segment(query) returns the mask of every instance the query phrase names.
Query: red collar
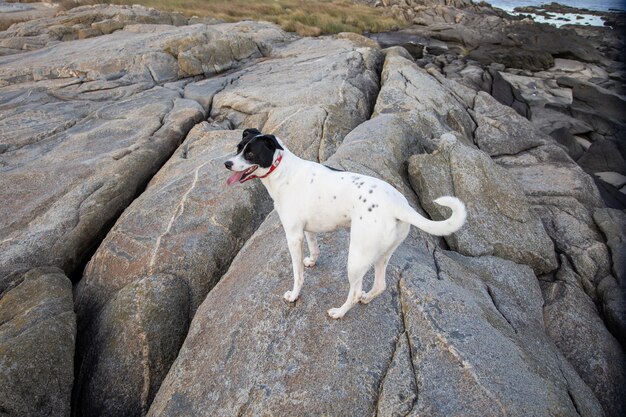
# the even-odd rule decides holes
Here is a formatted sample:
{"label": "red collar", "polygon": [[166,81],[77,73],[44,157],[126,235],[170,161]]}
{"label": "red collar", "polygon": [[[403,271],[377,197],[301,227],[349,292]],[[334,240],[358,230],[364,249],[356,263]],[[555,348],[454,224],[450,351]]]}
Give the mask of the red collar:
{"label": "red collar", "polygon": [[270,167],[268,171],[265,175],[261,176],[251,175],[245,178],[241,183],[245,182],[252,179],[256,179],[258,178],[260,179],[265,178],[271,174],[278,166],[280,163],[282,159],[283,155],[281,152],[279,155]]}

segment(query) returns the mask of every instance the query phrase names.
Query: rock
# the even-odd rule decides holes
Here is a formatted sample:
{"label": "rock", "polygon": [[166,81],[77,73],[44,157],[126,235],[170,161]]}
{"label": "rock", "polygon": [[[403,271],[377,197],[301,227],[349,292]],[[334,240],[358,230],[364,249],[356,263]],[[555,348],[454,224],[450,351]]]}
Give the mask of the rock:
{"label": "rock", "polygon": [[[596,228],[592,217],[593,209],[574,200],[561,197],[562,198],[545,199],[545,205],[536,205],[535,209],[542,219],[546,230],[555,243],[556,250],[560,253],[567,254],[568,258],[580,277],[580,285],[594,301],[597,297],[596,288],[599,283],[610,271],[611,266],[609,253],[603,238]],[[553,204],[548,204],[549,200]]]}
{"label": "rock", "polygon": [[562,127],[555,130],[550,133],[550,136],[555,139],[558,143],[562,145],[566,148],[569,155],[575,160],[579,158],[584,154],[585,150],[581,144],[572,134],[568,129]]}
{"label": "rock", "polygon": [[552,242],[546,233],[540,220],[531,210],[520,187],[505,170],[496,164],[483,152],[469,148],[454,140],[447,142],[442,137],[442,143],[437,152],[430,155],[414,155],[409,161],[409,172],[411,183],[419,196],[422,205],[434,219],[439,220],[448,217],[447,210],[432,201],[443,195],[453,195],[465,202],[468,212],[467,223],[459,232],[445,238],[451,248],[460,253],[472,256],[493,255],[531,266],[537,274],[546,273],[557,268]]}
{"label": "rock", "polygon": [[595,84],[570,77],[559,77],[556,82],[561,86],[572,88],[573,97],[577,104],[582,105],[592,111],[598,111],[595,109],[602,109],[602,115],[611,121],[619,123],[626,123],[626,101],[618,95]]}
{"label": "rock", "polygon": [[[99,4],[97,5],[79,7],[57,13],[55,17],[47,16],[41,18],[33,19],[17,24],[5,31],[0,33],[0,46],[12,48],[17,53],[26,50],[39,49],[61,41],[67,41],[99,36],[123,29],[128,25],[139,24],[150,24],[182,26],[187,24],[187,19],[179,13],[169,13],[138,5],[126,6]],[[54,13],[53,9],[48,9]]]}
{"label": "rock", "polygon": [[20,268],[0,283],[0,408],[6,416],[38,416],[43,415],[70,416],[70,404],[73,378],[74,346],[76,335],[76,321],[72,306],[72,288],[71,283],[58,268],[43,267],[34,269]]}
{"label": "rock", "polygon": [[582,203],[590,207],[598,207],[602,205],[601,198],[592,178],[576,165],[568,156],[562,148],[552,145],[547,145],[532,149],[511,157],[505,156],[496,158],[497,162],[508,170],[522,187],[527,195],[538,197],[544,196],[548,198],[564,196],[572,196]]}
{"label": "rock", "polygon": [[493,157],[504,155],[514,155],[549,142],[544,135],[536,131],[528,120],[522,117],[512,108],[503,106],[487,93],[479,92],[475,97],[472,115],[478,126],[474,132],[474,141],[479,148]]}
{"label": "rock", "polygon": [[[65,78],[75,78],[74,83],[100,82],[80,86],[81,90],[99,90],[95,86],[106,83],[108,88],[143,82],[152,84],[173,81],[181,77],[199,75],[212,75],[235,67],[252,58],[258,58],[270,52],[272,43],[286,40],[287,35],[275,26],[268,23],[243,22],[235,24],[207,25],[198,24],[193,26],[179,28],[163,25],[133,25],[109,35],[84,40],[70,44],[58,43],[39,51],[0,58],[0,76],[3,83],[10,84],[21,82]],[[26,60],[28,65],[20,64]]]}
{"label": "rock", "polygon": [[568,59],[557,58],[556,57],[554,67],[550,69],[553,71],[559,71],[567,73],[577,73],[583,71],[585,68],[585,64],[579,61]]}
{"label": "rock", "polygon": [[[468,271],[460,270],[461,277],[440,281],[413,237],[392,258],[387,292],[370,305],[357,307],[338,324],[324,317],[324,308],[337,302],[346,285],[343,279],[345,232],[340,238],[324,236],[323,245],[331,254],[307,276],[305,292],[295,306],[286,305],[279,295],[290,281],[288,253],[284,247],[269,248],[261,243],[269,239],[281,239],[282,232],[276,216],[271,216],[234,261],[229,272],[209,295],[199,310],[181,352],[152,405],[148,415],[231,414],[237,411],[305,415],[312,409],[333,415],[368,414],[378,409],[384,413],[393,406],[421,414],[441,416],[473,409],[477,415],[488,415],[499,404],[512,412],[530,407],[536,415],[560,411],[563,415],[576,414],[568,392],[570,385],[561,374],[558,357],[543,333],[540,311],[541,301],[535,278],[529,268],[522,269],[527,278],[522,285],[534,284],[537,304],[536,321],[521,322],[518,336],[497,309],[477,275],[469,275],[474,286],[468,284]],[[597,400],[570,370],[572,396],[587,415],[602,415]],[[521,341],[533,334],[545,349],[524,351]],[[515,303],[505,298],[498,301],[501,309],[515,320]],[[270,261],[255,272],[249,263],[260,257]],[[412,403],[414,385],[419,387],[419,401]],[[502,267],[515,265],[496,259],[493,264]],[[318,363],[327,363],[341,372],[330,371]],[[311,331],[320,336],[313,338],[301,337]],[[506,384],[501,383],[503,375],[508,375]],[[398,284],[402,264],[405,270]],[[448,268],[442,267],[442,274],[448,274]],[[241,286],[243,280],[253,286]],[[404,350],[404,338],[410,349]],[[313,398],[307,392],[317,392]]]}
{"label": "rock", "polygon": [[338,39],[326,38],[304,38],[274,50],[272,59],[261,62],[234,76],[228,84],[213,97],[211,117],[218,121],[227,119],[230,125],[237,128],[256,127],[263,131],[287,138],[290,149],[301,157],[323,161],[332,155],[346,134],[355,126],[367,119],[371,113],[379,86],[379,73],[382,57],[380,51],[371,47],[372,42],[363,36],[354,35],[349,38],[345,36]]}
{"label": "rock", "polygon": [[485,91],[489,92],[492,90],[493,80],[489,72],[484,70],[482,66],[474,61],[469,61],[457,59],[450,64],[443,67],[443,72],[448,79],[452,79],[476,91]]}
{"label": "rock", "polygon": [[[229,172],[223,168],[223,162],[241,139],[241,131],[221,130],[220,125],[248,127],[257,126],[282,138],[291,149],[310,158],[323,157],[343,138],[342,132],[350,130],[369,115],[378,86],[377,64],[381,57],[379,50],[360,45],[372,42],[355,34],[339,38],[306,39],[275,49],[276,56],[238,72],[184,85],[185,97],[197,98],[213,118],[194,127],[181,147],[152,179],[141,196],[128,207],[91,259],[76,290],[76,309],[79,320],[79,341],[77,358],[81,361],[76,394],[77,407],[85,414],[116,415],[140,415],[144,414],[182,342],[187,319],[181,317],[175,324],[160,327],[161,314],[153,313],[173,308],[187,312],[189,320],[207,294],[219,280],[238,251],[271,209],[269,197],[258,181],[227,189],[225,182]],[[147,310],[138,323],[119,324],[123,316],[117,313],[123,302],[118,300],[134,299],[132,308],[140,312]],[[178,283],[165,285],[158,293],[143,289],[156,275],[169,277]],[[125,349],[134,351],[149,350],[150,356],[137,355],[120,360]],[[288,90],[278,88],[288,79],[295,85]],[[165,303],[168,298],[163,293],[176,301],[176,306]],[[153,345],[169,347],[155,351]],[[322,80],[324,85],[313,85]]]}
{"label": "rock", "polygon": [[626,286],[626,214],[622,211],[613,209],[599,208],[594,211],[593,216],[595,222],[605,236],[607,244],[610,250],[612,263],[611,269],[613,274],[618,280],[622,286]]}
{"label": "rock", "polygon": [[[569,59],[555,58],[553,67],[548,70],[550,74],[549,77],[555,79],[561,76],[566,76],[575,78],[580,80],[587,81],[594,79],[598,79],[605,80],[609,78],[609,75],[605,69],[597,65]],[[536,76],[544,76],[544,73],[538,72]]]}
{"label": "rock", "polygon": [[608,251],[601,236],[596,229],[592,216],[594,208],[603,206],[600,194],[592,178],[573,162],[562,148],[554,145],[542,145],[512,156],[504,156],[496,158],[496,162],[505,168],[517,181],[522,188],[534,210],[540,217],[549,236],[553,240],[558,251],[567,255],[574,264],[577,272],[581,275],[585,290],[592,298],[596,298],[595,286],[606,276],[610,268]]}
{"label": "rock", "polygon": [[594,175],[595,183],[599,191],[604,203],[607,208],[610,208],[622,210],[626,209],[626,186],[623,186],[620,190],[610,184],[605,182],[598,177]]}
{"label": "rock", "polygon": [[224,89],[229,81],[229,77],[213,77],[204,80],[187,84],[184,88],[184,97],[195,101],[201,104],[207,114],[211,109],[213,98],[217,93]]}
{"label": "rock", "polygon": [[620,188],[626,184],[626,176],[615,172],[596,172],[595,175],[605,182],[617,188]]}
{"label": "rock", "polygon": [[[225,186],[228,170],[223,169],[223,162],[241,138],[241,131],[215,131],[205,122],[194,128],[181,148],[151,181],[146,190],[126,211],[104,241],[88,265],[76,291],[76,309],[79,319],[80,341],[78,351],[80,366],[77,382],[77,407],[88,415],[96,410],[103,415],[140,415],[144,414],[183,341],[189,321],[209,290],[213,287],[244,242],[258,226],[270,209],[267,195],[259,183],[248,184],[237,191]],[[159,312],[169,310],[186,312],[177,321],[165,324]],[[135,309],[142,319],[127,323],[123,322],[129,308]],[[124,357],[126,351],[150,351],[149,356]],[[154,350],[152,344],[169,346],[167,350]],[[147,381],[142,375],[151,375]]]}
{"label": "rock", "polygon": [[[210,74],[219,69],[231,68],[269,51],[273,42],[285,41],[287,35],[273,24],[244,23],[179,28],[163,25],[135,25],[111,34],[71,43],[63,42],[32,52],[0,58],[1,105],[5,116],[0,123],[1,141],[9,147],[0,155],[1,184],[0,199],[9,202],[1,207],[0,234],[0,272],[13,264],[56,265],[71,274],[82,265],[114,221],[177,147],[194,124],[206,117],[205,109],[196,102],[183,98],[181,88],[168,88],[155,84],[172,82],[185,75],[191,59]],[[209,39],[213,48],[219,44],[228,52],[217,56],[204,46]]]}
{"label": "rock", "polygon": [[424,54],[424,50],[429,47],[430,43],[431,43],[429,39],[405,33],[401,31],[393,31],[395,32],[371,33],[367,33],[366,36],[378,42],[382,48],[387,48],[397,46],[405,48],[414,59],[421,59]]}
{"label": "rock", "polygon": [[[421,271],[411,279],[413,267],[404,272],[401,282],[401,300],[407,332],[414,347],[413,360],[419,382],[418,414],[438,416],[461,415],[475,416],[496,415],[603,415],[600,405],[588,388],[550,341],[545,333],[541,308],[543,301],[537,281],[530,268],[495,257],[470,258],[451,252],[435,252],[438,279],[432,279]],[[543,348],[528,349],[535,344]],[[510,382],[502,384],[503,378]]]}
{"label": "rock", "polygon": [[414,375],[415,371],[413,367],[409,343],[406,332],[398,338],[393,357],[380,388],[380,394],[376,408],[376,416],[401,416],[408,415],[412,410],[418,398],[417,383]]}
{"label": "rock", "polygon": [[607,416],[619,416],[624,414],[626,404],[622,395],[626,386],[626,360],[623,349],[614,337],[610,334],[599,316],[595,306],[579,286],[577,274],[572,270],[566,258],[561,256],[562,265],[557,275],[557,281],[544,284],[543,293],[545,301],[544,314],[547,332],[560,350],[595,394],[602,405]]}
{"label": "rock", "polygon": [[573,30],[559,29],[546,25],[539,25],[527,20],[511,20],[509,16],[499,15],[492,9],[464,10],[461,22],[444,17],[454,11],[443,6],[435,15],[428,13],[433,9],[426,9],[414,20],[418,25],[401,30],[418,36],[445,41],[450,49],[456,50],[461,54],[465,54],[484,65],[489,65],[495,62],[510,68],[517,68],[534,71],[540,71],[553,67],[555,57],[567,56],[583,62],[599,62],[603,59],[592,43],[580,36]]}
{"label": "rock", "polygon": [[545,107],[533,113],[532,120],[533,125],[537,127],[544,134],[549,135],[553,131],[560,128],[564,128],[571,132],[574,135],[586,135],[590,134],[594,131],[594,127],[590,124],[582,120],[573,117],[566,113],[568,111],[561,108],[552,108],[551,103],[546,103]]}
{"label": "rock", "polygon": [[[337,326],[325,314],[326,308],[341,302],[347,283],[344,278],[345,258],[338,251],[347,244],[346,233],[341,233],[340,238],[323,236],[321,243],[323,250],[333,255],[322,260],[312,272],[307,271],[306,284],[300,300],[294,305],[287,305],[281,295],[291,279],[290,261],[280,224],[274,213],[249,241],[231,267],[230,271],[207,297],[195,316],[190,332],[172,369],[165,380],[148,415],[230,415],[236,412],[305,415],[311,411],[336,415],[353,414],[364,415],[375,411],[374,397],[392,358],[402,326],[394,280],[389,282],[392,289],[376,301],[385,301],[354,315],[350,315]],[[326,363],[341,372],[330,372],[319,363]],[[268,239],[280,243],[271,247],[262,243]],[[317,333],[315,340],[301,336],[312,332]],[[260,265],[256,262],[257,256],[267,261]],[[241,286],[244,279],[249,285]]]}
{"label": "rock", "polygon": [[531,115],[530,119],[537,129],[545,134],[549,134],[560,128],[565,128],[573,134],[588,134],[594,130],[593,121],[588,118],[580,118],[573,114],[572,105],[574,100],[571,88],[559,86],[556,81],[557,76],[552,70],[534,73],[533,76],[516,74],[510,69],[505,72],[500,72],[501,76],[515,88],[519,91],[520,96],[528,103]]}
{"label": "rock", "polygon": [[[560,48],[575,35],[518,21],[505,24],[503,12],[459,0],[391,2],[395,11],[417,21],[439,24],[400,33],[427,55],[417,64],[405,48],[391,47],[381,52],[376,42],[356,34],[300,39],[268,23],[245,22],[226,24],[138,7],[98,6],[78,8],[50,19],[19,24],[0,34],[0,180],[0,262],[0,306],[25,288],[28,274],[58,277],[65,285],[50,284],[38,292],[65,320],[62,328],[46,326],[20,333],[15,339],[38,334],[36,348],[57,356],[22,376],[1,379],[0,409],[16,415],[38,414],[45,394],[53,415],[67,415],[74,374],[73,415],[219,415],[252,414],[299,415],[538,415],[603,415],[597,395],[610,413],[621,411],[613,400],[623,376],[606,366],[617,355],[593,303],[597,303],[611,333],[624,340],[623,278],[614,267],[620,259],[602,235],[616,222],[614,214],[591,216],[603,205],[594,183],[547,134],[562,126],[597,143],[618,138],[620,121],[594,113],[588,103],[620,83],[619,66],[606,71],[595,65],[556,61],[565,55],[599,63],[599,56],[586,40]],[[330,321],[324,311],[345,298],[346,231],[321,236],[322,258],[308,276],[301,300],[287,305],[281,297],[291,280],[290,260],[280,224],[259,182],[226,189],[223,162],[248,126],[277,135],[297,154],[332,166],[381,177],[400,190],[418,211],[442,218],[430,201],[438,191],[460,195],[474,212],[460,249],[473,257],[447,251],[445,240],[414,230],[390,261],[387,292],[368,306],[356,306],[342,322]],[[442,135],[452,132],[459,138],[455,145],[442,143],[442,152],[414,157],[437,162],[420,168],[434,175],[422,184],[421,202],[412,190],[407,170],[408,156],[437,150]],[[69,282],[58,269],[31,268],[53,264],[78,280],[87,258],[91,258],[75,290],[79,337],[74,355],[75,321],[70,307]],[[555,61],[555,67],[539,73],[509,69],[468,59],[472,52],[537,69]],[[589,98],[568,100],[573,89],[556,85],[556,75],[598,85]],[[531,122],[487,94],[495,88],[501,100],[523,112],[523,101],[544,106]],[[577,351],[575,327],[579,317],[588,333],[579,338],[604,337]],[[27,306],[38,294],[3,310],[28,316],[40,312]],[[550,91],[535,101],[524,98],[535,82]],[[545,325],[574,364],[573,368],[546,334]],[[566,257],[554,282],[555,250]],[[545,309],[535,273],[539,274],[550,303]],[[577,285],[562,304],[560,284]],[[600,374],[591,368],[594,353],[599,358]],[[0,347],[7,322],[0,316]]]}
{"label": "rock", "polygon": [[600,282],[597,288],[599,297],[602,302],[601,307],[602,316],[608,329],[617,340],[621,343],[622,347],[626,345],[626,307],[624,303],[626,296],[626,290],[623,285],[620,286],[614,277],[609,275]]}
{"label": "rock", "polygon": [[510,107],[511,107],[521,115],[529,119],[531,118],[531,111],[526,99],[522,96],[521,92],[503,77],[500,72],[494,69],[489,69],[489,73],[491,76],[493,81],[491,86],[490,93],[493,97],[501,103]]}
{"label": "rock", "polygon": [[[444,84],[431,73],[419,67],[414,63],[396,52],[388,52],[381,76],[381,80],[385,85],[385,89],[381,89],[374,111],[373,116],[390,113],[403,117],[427,151],[433,151],[436,147],[437,138],[451,130],[459,132],[461,139],[470,145],[473,132],[476,125],[466,110],[466,104],[461,96],[463,89],[470,90],[454,82],[455,92]],[[471,89],[472,98],[475,93]]]}
{"label": "rock", "polygon": [[532,108],[539,109],[545,107],[548,103],[554,106],[566,106],[571,104],[573,99],[572,93],[569,88],[559,86],[552,78],[545,78],[516,74],[512,72],[498,72],[502,78],[511,84],[517,90],[521,98],[529,104]]}
{"label": "rock", "polygon": [[583,137],[577,136],[574,137],[577,143],[578,142],[583,148],[586,152],[588,150],[592,143],[590,141]]}
{"label": "rock", "polygon": [[11,203],[2,206],[2,221],[0,229],[5,237],[0,245],[0,270],[16,263],[26,263],[30,265],[55,264],[71,272],[81,263],[92,247],[105,233],[110,224],[132,200],[148,179],[176,147],[183,136],[179,129],[189,128],[203,117],[202,109],[197,103],[182,99],[171,90],[157,87],[113,104],[102,107],[70,128],[36,143],[16,148],[1,155],[3,200]]}
{"label": "rock", "polygon": [[622,145],[617,141],[605,139],[604,140],[594,141],[584,155],[576,161],[579,165],[588,172],[614,172],[626,175],[626,160],[624,155],[626,154],[626,146]]}
{"label": "rock", "polygon": [[0,31],[5,31],[12,25],[20,22],[43,18],[51,18],[58,10],[58,5],[51,3],[31,3],[27,4],[19,3],[9,3],[3,2],[0,6]]}
{"label": "rock", "polygon": [[78,399],[75,412],[84,415],[145,415],[150,404],[177,353],[185,337],[190,320],[190,288],[185,280],[176,276],[159,274],[140,279],[126,286],[114,295],[101,311],[88,333],[82,333],[83,341],[89,340],[89,348],[84,353],[78,370],[76,395]]}

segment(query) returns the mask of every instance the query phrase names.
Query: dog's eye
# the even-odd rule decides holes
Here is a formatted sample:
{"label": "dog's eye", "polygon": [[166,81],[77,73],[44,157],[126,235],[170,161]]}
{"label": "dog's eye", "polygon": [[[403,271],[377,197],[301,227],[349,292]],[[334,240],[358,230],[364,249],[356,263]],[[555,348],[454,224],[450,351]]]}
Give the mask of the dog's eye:
{"label": "dog's eye", "polygon": [[244,156],[245,156],[246,159],[250,160],[254,157],[254,153],[250,151],[249,151],[247,152],[246,152]]}

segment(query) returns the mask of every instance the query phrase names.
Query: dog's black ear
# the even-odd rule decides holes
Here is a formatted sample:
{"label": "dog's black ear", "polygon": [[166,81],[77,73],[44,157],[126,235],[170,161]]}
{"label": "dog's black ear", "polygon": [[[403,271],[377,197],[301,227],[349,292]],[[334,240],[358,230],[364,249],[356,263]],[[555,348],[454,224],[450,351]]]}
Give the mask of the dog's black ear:
{"label": "dog's black ear", "polygon": [[274,149],[284,150],[282,146],[280,145],[278,141],[274,135],[265,135],[257,137],[258,140],[262,140],[263,141],[267,144],[270,149]]}
{"label": "dog's black ear", "polygon": [[258,129],[254,128],[248,128],[244,130],[242,134],[242,139],[244,139],[248,136],[252,135],[253,136],[260,135],[261,133]]}

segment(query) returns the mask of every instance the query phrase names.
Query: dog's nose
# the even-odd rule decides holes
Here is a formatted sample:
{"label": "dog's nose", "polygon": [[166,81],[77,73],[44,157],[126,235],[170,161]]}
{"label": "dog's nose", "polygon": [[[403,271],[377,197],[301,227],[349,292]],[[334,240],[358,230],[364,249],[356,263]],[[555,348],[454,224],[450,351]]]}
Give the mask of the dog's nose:
{"label": "dog's nose", "polygon": [[233,164],[233,162],[229,160],[224,163],[225,167],[230,170],[232,168]]}

